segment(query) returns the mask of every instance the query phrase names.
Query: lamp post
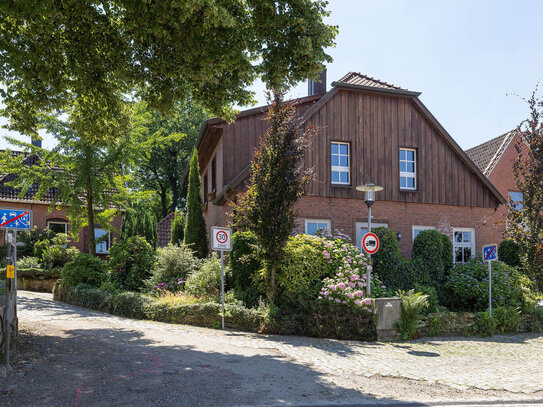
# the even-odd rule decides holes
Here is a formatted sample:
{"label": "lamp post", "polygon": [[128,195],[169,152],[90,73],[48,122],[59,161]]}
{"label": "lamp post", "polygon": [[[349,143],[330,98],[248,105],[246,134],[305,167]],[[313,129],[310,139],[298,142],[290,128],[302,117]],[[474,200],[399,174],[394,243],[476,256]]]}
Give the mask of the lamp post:
{"label": "lamp post", "polygon": [[[384,189],[383,187],[376,185],[372,183],[366,183],[365,185],[361,185],[356,187],[357,191],[365,192],[365,196],[364,200],[368,208],[368,233],[371,232],[372,210],[371,208],[375,201],[375,193]],[[368,253],[368,257],[367,278],[366,280],[367,284],[367,295],[371,297],[371,277],[372,269],[371,258],[371,254]]]}

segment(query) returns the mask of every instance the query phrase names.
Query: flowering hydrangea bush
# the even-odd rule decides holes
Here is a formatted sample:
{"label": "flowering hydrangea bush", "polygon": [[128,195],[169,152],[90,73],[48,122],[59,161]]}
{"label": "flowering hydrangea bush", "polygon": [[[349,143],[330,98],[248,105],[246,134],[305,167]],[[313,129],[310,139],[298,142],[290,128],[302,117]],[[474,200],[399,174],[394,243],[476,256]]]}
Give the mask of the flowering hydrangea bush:
{"label": "flowering hydrangea bush", "polygon": [[[338,303],[364,308],[370,311],[371,299],[366,297],[368,259],[358,248],[351,243],[351,239],[346,235],[338,231],[331,235],[326,235],[325,247],[323,254],[328,261],[333,277],[324,279],[324,285],[319,294],[318,299],[324,301],[331,301]],[[379,280],[376,276],[372,276],[372,297],[380,297],[385,295],[386,288]]]}

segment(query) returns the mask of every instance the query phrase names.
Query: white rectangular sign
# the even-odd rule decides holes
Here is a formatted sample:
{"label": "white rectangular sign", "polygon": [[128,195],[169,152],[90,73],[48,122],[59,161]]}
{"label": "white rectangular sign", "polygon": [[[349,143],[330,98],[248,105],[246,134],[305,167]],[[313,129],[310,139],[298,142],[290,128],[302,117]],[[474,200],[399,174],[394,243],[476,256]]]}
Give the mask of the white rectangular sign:
{"label": "white rectangular sign", "polygon": [[223,251],[232,251],[232,230],[229,228],[216,227],[212,227],[211,230],[212,250]]}

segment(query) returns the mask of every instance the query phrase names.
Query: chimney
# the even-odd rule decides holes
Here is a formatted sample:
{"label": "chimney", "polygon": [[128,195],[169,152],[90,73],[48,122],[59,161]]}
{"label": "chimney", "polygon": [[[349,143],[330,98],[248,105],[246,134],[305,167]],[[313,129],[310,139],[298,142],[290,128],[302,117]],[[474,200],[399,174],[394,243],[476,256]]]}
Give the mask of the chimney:
{"label": "chimney", "polygon": [[319,77],[318,81],[314,81],[310,79],[308,82],[308,96],[311,96],[326,93],[326,76],[327,70],[325,69],[319,74]]}
{"label": "chimney", "polygon": [[42,140],[34,137],[32,137],[31,142],[32,145],[36,147],[41,148],[42,146]]}

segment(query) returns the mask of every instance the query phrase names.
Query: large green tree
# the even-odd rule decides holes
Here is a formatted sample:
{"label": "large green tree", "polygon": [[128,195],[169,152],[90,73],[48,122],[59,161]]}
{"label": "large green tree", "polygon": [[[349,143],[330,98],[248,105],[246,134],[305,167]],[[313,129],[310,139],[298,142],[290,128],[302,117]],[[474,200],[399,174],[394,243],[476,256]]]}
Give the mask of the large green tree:
{"label": "large green tree", "polygon": [[207,257],[209,251],[206,226],[202,211],[202,203],[201,182],[199,169],[198,152],[194,149],[190,164],[188,182],[187,205],[187,209],[185,221],[184,238],[184,243],[194,251],[199,258],[203,258]]}
{"label": "large green tree", "polygon": [[122,166],[129,159],[127,152],[131,151],[129,135],[125,134],[117,139],[116,143],[100,147],[88,142],[67,122],[55,117],[43,117],[41,125],[56,138],[58,145],[52,150],[40,148],[9,138],[11,143],[29,151],[35,158],[35,164],[30,166],[24,154],[12,157],[9,150],[0,155],[0,167],[3,173],[18,174],[17,178],[9,184],[20,189],[21,196],[25,194],[31,186],[39,186],[33,198],[39,200],[46,196],[52,197],[51,207],[64,207],[71,222],[71,231],[73,239],[78,239],[81,228],[89,226],[88,245],[89,253],[95,255],[96,243],[93,231],[95,224],[106,230],[112,230],[111,221],[114,216],[121,214],[122,208],[128,208],[130,192],[126,186],[128,178],[123,174]]}
{"label": "large green tree", "polygon": [[277,266],[281,260],[287,240],[295,228],[296,216],[294,205],[304,191],[304,187],[309,177],[309,172],[304,172],[300,165],[304,149],[314,135],[315,129],[310,129],[304,133],[299,132],[295,110],[291,104],[283,102],[282,93],[276,93],[268,112],[269,129],[265,133],[252,159],[248,192],[239,200],[235,207],[234,225],[239,229],[252,231],[256,236],[266,267],[270,290],[269,295],[272,300],[275,295],[275,277]]}
{"label": "large green tree", "polygon": [[5,107],[1,114],[9,118],[10,128],[34,136],[40,126],[39,113],[55,113],[67,111],[72,128],[85,143],[102,145],[115,142],[123,131],[124,102],[135,97],[162,111],[172,111],[176,102],[191,97],[214,114],[227,118],[233,118],[232,104],[246,105],[254,99],[248,87],[260,76],[270,89],[288,86],[310,77],[316,78],[325,63],[332,59],[324,50],[333,45],[337,28],[324,23],[327,2],[322,0],[209,0],[189,1],[167,0],[3,0],[0,4],[0,89]]}
{"label": "large green tree", "polygon": [[506,235],[517,243],[520,253],[521,262],[526,272],[537,281],[539,289],[543,291],[543,122],[542,118],[543,110],[543,101],[536,98],[536,92],[527,100],[530,110],[530,117],[519,126],[516,131],[518,138],[516,148],[519,153],[513,164],[515,183],[522,195],[522,200],[516,202],[510,199]]}
{"label": "large green tree", "polygon": [[171,115],[164,115],[159,111],[151,109],[146,103],[139,103],[136,109],[135,120],[139,122],[140,131],[137,135],[135,142],[138,147],[137,158],[135,162],[134,175],[135,185],[145,190],[154,191],[160,200],[160,214],[162,219],[169,213],[184,208],[184,198],[186,194],[183,187],[183,180],[200,128],[209,115],[207,111],[189,99],[183,102],[176,103],[175,108]]}

